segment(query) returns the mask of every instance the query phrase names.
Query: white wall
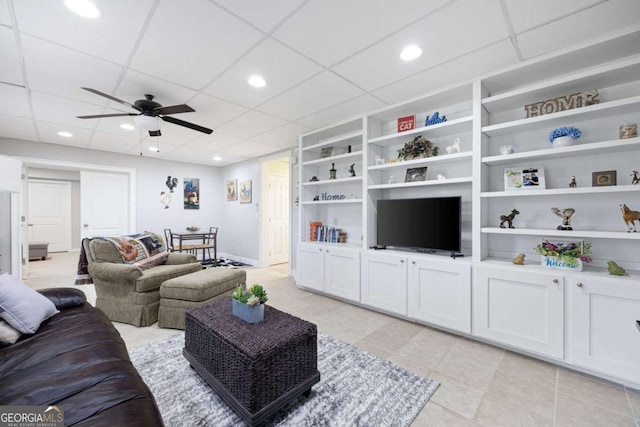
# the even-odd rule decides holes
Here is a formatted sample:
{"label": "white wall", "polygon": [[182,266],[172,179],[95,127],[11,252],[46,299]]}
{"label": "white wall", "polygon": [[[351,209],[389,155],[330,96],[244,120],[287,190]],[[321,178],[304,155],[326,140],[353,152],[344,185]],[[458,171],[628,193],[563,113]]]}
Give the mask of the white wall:
{"label": "white wall", "polygon": [[[101,151],[81,149],[73,147],[12,139],[0,138],[0,154],[15,156],[36,158],[134,169],[136,173],[136,231],[154,231],[162,234],[164,228],[183,230],[190,225],[196,225],[203,228],[223,224],[221,213],[221,201],[224,195],[224,187],[220,168],[151,158],[127,155]],[[182,202],[182,182],[184,177],[191,178],[200,178],[200,210],[184,210]],[[174,190],[172,203],[169,209],[165,209],[159,200],[161,191],[168,191],[165,182],[168,175],[179,178],[179,187]],[[232,254],[235,253],[225,248],[222,241],[219,245],[219,250]],[[74,247],[79,247],[74,242]]]}

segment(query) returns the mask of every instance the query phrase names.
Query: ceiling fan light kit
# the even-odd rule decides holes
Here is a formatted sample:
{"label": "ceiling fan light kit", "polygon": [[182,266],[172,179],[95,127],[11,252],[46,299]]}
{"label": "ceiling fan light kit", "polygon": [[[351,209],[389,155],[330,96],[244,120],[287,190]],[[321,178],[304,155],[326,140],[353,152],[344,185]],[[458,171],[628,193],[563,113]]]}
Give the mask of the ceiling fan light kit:
{"label": "ceiling fan light kit", "polygon": [[199,125],[188,122],[169,116],[172,114],[195,112],[193,108],[185,104],[169,106],[163,106],[155,101],[153,95],[149,94],[144,95],[145,99],[136,100],[133,104],[91,88],[82,87],[82,89],[129,107],[137,111],[137,113],[120,113],[96,115],[78,116],[76,118],[87,119],[113,117],[134,116],[135,123],[141,128],[149,131],[149,136],[161,136],[159,119],[177,125],[181,126],[207,134],[211,134],[213,130]]}

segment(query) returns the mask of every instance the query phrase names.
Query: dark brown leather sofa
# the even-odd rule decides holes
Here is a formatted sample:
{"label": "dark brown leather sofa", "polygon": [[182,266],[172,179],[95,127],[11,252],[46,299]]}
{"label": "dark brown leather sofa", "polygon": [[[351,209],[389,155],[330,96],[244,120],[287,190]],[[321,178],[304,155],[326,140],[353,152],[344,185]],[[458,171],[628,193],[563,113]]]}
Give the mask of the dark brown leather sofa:
{"label": "dark brown leather sofa", "polygon": [[65,426],[163,426],[162,419],[153,396],[130,361],[124,341],[104,313],[88,304],[82,291],[70,288],[54,288],[39,291],[53,302],[61,312],[42,323],[35,334],[22,336],[15,344],[0,347],[0,405],[54,405],[63,407]]}

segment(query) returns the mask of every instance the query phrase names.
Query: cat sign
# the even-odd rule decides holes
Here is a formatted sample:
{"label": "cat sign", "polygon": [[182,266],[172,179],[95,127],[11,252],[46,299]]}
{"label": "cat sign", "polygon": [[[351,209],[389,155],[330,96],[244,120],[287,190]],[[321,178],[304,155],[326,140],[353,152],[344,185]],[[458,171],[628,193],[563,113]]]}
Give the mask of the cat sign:
{"label": "cat sign", "polygon": [[414,129],[415,125],[415,116],[405,116],[407,117],[398,118],[398,122],[397,129],[398,132],[402,132]]}

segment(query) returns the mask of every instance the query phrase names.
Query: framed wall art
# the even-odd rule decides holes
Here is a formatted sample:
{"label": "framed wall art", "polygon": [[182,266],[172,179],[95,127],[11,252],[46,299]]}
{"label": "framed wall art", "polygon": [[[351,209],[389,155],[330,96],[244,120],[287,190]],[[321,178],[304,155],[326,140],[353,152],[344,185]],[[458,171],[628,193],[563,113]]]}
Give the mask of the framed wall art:
{"label": "framed wall art", "polygon": [[184,209],[199,209],[199,204],[200,200],[199,197],[200,193],[199,180],[198,178],[183,178],[183,184],[184,190],[183,203]]}
{"label": "framed wall art", "polygon": [[251,179],[246,181],[241,181],[239,184],[239,202],[242,203],[251,203],[252,199],[252,183]]}
{"label": "framed wall art", "polygon": [[601,171],[592,173],[592,187],[605,186],[613,186],[617,185],[617,170],[611,170],[609,171]]}
{"label": "framed wall art", "polygon": [[405,178],[405,182],[412,182],[425,181],[426,179],[427,167],[419,167],[417,168],[411,168],[407,169]]}
{"label": "framed wall art", "polygon": [[545,189],[545,177],[543,168],[527,168],[525,169],[509,168],[504,171],[504,183],[505,191],[535,189]]}
{"label": "framed wall art", "polygon": [[237,200],[237,181],[238,180],[235,179],[231,180],[227,180],[226,183],[226,187],[227,201],[233,201]]}

